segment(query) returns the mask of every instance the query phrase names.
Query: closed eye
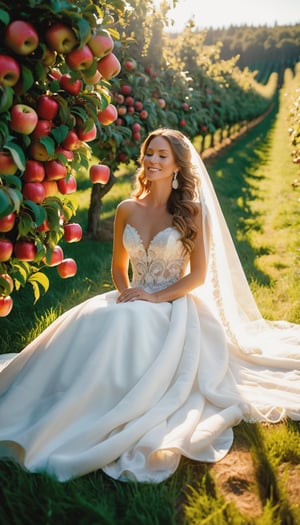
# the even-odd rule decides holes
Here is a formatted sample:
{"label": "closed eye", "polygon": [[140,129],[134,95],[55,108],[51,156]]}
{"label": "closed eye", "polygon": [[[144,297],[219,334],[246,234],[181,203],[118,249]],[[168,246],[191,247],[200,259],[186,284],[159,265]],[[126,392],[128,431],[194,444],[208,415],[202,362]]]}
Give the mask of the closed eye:
{"label": "closed eye", "polygon": [[[145,156],[147,157],[151,157],[155,154],[151,153],[145,153]],[[167,158],[167,155],[159,155],[159,157],[163,159]]]}

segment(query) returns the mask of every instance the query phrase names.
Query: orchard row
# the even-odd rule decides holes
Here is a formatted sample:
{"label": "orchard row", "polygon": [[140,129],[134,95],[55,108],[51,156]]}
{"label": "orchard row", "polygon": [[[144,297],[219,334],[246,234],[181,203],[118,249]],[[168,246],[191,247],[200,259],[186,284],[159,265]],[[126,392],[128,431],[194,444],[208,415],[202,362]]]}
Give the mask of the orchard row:
{"label": "orchard row", "polygon": [[[101,195],[111,187],[113,173],[121,163],[137,159],[141,142],[149,131],[162,126],[180,129],[192,139],[197,136],[213,135],[217,129],[228,129],[235,124],[255,117],[266,109],[275,93],[259,93],[252,74],[236,68],[234,59],[220,63],[216,59],[217,50],[206,50],[190,36],[188,50],[181,59],[185,41],[170,46],[165,42],[163,51],[158,39],[142,54],[138,29],[133,40],[125,2],[102,2],[101,9],[91,0],[82,0],[74,5],[61,0],[45,4],[40,0],[15,0],[12,5],[0,1],[0,248],[0,316],[7,316],[13,307],[12,293],[29,283],[33,286],[35,301],[50,285],[43,268],[55,265],[60,276],[65,279],[76,274],[76,260],[65,256],[59,243],[63,239],[67,242],[78,242],[82,237],[81,225],[74,221],[76,207],[68,195],[77,191],[76,172],[85,169],[90,178],[93,196]],[[136,13],[130,12],[136,28],[143,27],[143,20],[135,19]],[[148,21],[155,35],[157,18],[153,16]],[[92,156],[100,159],[98,164],[91,164]],[[89,218],[95,210],[90,209]]]}

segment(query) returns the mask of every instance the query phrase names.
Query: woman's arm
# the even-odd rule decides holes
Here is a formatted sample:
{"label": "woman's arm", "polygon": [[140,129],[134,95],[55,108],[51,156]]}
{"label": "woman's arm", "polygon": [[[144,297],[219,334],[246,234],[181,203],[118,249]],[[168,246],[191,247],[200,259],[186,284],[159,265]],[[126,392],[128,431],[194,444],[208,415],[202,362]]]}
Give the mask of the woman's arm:
{"label": "woman's arm", "polygon": [[124,302],[138,300],[145,300],[151,302],[165,302],[174,300],[185,295],[204,283],[206,272],[206,265],[202,225],[202,215],[200,210],[195,219],[195,221],[198,231],[194,243],[194,247],[190,257],[190,272],[185,276],[175,283],[160,291],[152,293],[145,292],[142,288],[129,288],[125,290],[123,289],[118,299],[118,302]]}
{"label": "woman's arm", "polygon": [[128,254],[123,244],[123,232],[126,224],[128,213],[128,201],[123,201],[118,205],[115,216],[114,225],[114,238],[113,242],[112,265],[111,269],[112,277],[115,287],[121,292],[127,289],[130,285],[128,273],[129,263],[129,259]]}

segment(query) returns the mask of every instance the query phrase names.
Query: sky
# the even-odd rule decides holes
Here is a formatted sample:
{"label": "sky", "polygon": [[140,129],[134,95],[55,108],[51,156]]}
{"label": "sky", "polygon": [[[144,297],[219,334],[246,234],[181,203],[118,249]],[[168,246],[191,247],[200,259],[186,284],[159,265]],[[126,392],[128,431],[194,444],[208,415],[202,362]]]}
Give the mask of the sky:
{"label": "sky", "polygon": [[[215,28],[226,27],[233,25],[241,25],[245,24],[254,26],[265,25],[273,26],[276,22],[279,25],[286,25],[300,23],[300,0],[213,0],[178,0],[177,7],[169,12],[169,18],[174,19],[174,25],[171,31],[182,31],[187,22],[192,18],[197,26],[200,30],[211,27]],[[155,0],[155,3],[160,4],[160,0]],[[173,5],[172,0],[168,0],[169,4]]]}

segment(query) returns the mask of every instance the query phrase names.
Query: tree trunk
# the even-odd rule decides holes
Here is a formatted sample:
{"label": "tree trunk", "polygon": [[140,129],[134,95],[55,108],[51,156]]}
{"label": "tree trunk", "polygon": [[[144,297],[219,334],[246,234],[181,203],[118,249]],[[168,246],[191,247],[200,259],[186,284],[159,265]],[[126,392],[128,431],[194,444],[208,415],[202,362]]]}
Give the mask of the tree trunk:
{"label": "tree trunk", "polygon": [[103,196],[107,194],[110,190],[117,180],[115,176],[111,174],[108,183],[104,185],[96,183],[93,185],[91,193],[90,206],[88,211],[88,215],[87,236],[92,239],[99,240],[101,236],[101,216],[102,200]]}

